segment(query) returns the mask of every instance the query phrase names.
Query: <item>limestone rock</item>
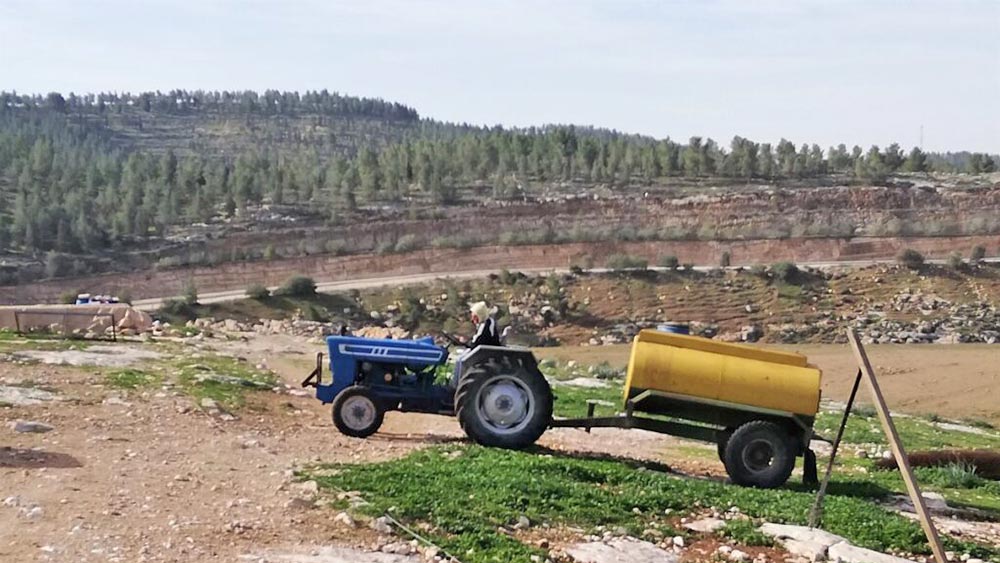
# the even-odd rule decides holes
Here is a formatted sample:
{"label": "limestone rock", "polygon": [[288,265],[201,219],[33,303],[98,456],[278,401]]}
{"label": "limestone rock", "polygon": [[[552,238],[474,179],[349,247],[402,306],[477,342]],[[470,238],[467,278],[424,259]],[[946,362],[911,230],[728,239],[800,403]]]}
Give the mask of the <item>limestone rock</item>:
{"label": "limestone rock", "polygon": [[573,560],[579,563],[675,563],[679,561],[679,555],[662,549],[651,543],[630,538],[625,538],[610,541],[606,543],[600,542],[579,543],[566,548],[566,554]]}

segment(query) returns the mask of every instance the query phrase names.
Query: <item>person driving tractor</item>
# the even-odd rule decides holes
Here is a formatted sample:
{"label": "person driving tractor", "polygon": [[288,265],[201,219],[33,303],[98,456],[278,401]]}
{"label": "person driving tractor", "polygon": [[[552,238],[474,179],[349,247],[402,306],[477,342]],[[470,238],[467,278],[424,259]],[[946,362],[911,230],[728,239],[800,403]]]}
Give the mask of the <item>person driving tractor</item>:
{"label": "person driving tractor", "polygon": [[501,346],[501,339],[497,329],[497,324],[495,320],[491,315],[491,311],[485,302],[481,301],[474,303],[470,306],[471,320],[477,326],[477,330],[471,341],[467,343],[467,347],[471,349],[481,345]]}
{"label": "person driving tractor", "polygon": [[[467,348],[467,353],[482,345],[493,346],[502,346],[502,336],[498,334],[496,321],[491,314],[491,310],[485,302],[481,301],[470,305],[470,319],[477,327],[476,331],[471,340],[461,337],[457,340]],[[457,385],[462,369],[463,355],[456,358],[455,370],[451,381],[452,387]]]}

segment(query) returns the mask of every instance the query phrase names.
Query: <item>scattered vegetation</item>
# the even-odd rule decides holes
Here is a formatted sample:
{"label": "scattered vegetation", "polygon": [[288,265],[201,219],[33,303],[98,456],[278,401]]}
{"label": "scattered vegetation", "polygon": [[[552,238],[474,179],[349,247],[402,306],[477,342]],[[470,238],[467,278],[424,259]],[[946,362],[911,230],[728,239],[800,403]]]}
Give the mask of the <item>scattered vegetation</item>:
{"label": "scattered vegetation", "polygon": [[785,261],[786,262],[779,262],[771,266],[771,270],[775,278],[781,282],[788,284],[796,283],[799,277],[800,271],[794,263]]}
{"label": "scattered vegetation", "polygon": [[[748,489],[711,481],[693,480],[651,470],[638,470],[635,462],[567,457],[555,452],[518,452],[476,447],[440,447],[416,452],[404,458],[384,463],[324,466],[302,476],[316,479],[320,486],[361,492],[368,503],[359,509],[372,516],[388,513],[408,524],[425,523],[436,542],[471,563],[522,560],[538,553],[537,549],[497,530],[511,527],[523,516],[533,525],[572,526],[593,530],[599,525],[622,527],[635,535],[648,528],[670,530],[663,511],[667,508],[682,516],[696,506],[738,506],[747,516],[778,522],[805,524],[814,497],[811,491]],[[826,501],[825,528],[862,546],[882,551],[892,549],[926,554],[928,547],[918,524],[855,496],[859,488],[843,484],[831,490]],[[738,523],[729,531],[749,542],[764,542]],[[962,546],[978,553],[991,553],[986,548]]]}
{"label": "scattered vegetation", "polygon": [[309,277],[299,275],[289,278],[279,289],[275,291],[275,295],[281,296],[300,297],[308,297],[316,294],[316,285],[313,279]]}
{"label": "scattered vegetation", "polygon": [[195,358],[187,357],[175,363],[178,375],[178,381],[183,389],[194,398],[199,401],[204,398],[210,398],[226,408],[238,408],[245,404],[246,394],[256,389],[271,389],[278,381],[272,373],[258,370],[244,361],[229,357],[212,355]]}
{"label": "scattered vegetation", "polygon": [[262,301],[270,297],[270,290],[266,287],[260,284],[256,284],[248,287],[245,293],[248,298],[259,301]]}
{"label": "scattered vegetation", "polygon": [[162,379],[159,375],[143,370],[129,368],[112,371],[105,375],[105,380],[106,384],[112,387],[127,389],[135,389],[152,385],[157,383]]}
{"label": "scattered vegetation", "polygon": [[645,270],[648,266],[648,261],[640,257],[624,254],[613,254],[607,260],[606,267],[615,271],[638,270]]}
{"label": "scattered vegetation", "polygon": [[751,520],[729,520],[720,531],[720,535],[730,539],[743,545],[752,546],[773,546],[774,542],[772,538],[760,532],[758,529],[759,524]]}
{"label": "scattered vegetation", "polygon": [[899,264],[911,270],[918,270],[923,267],[925,260],[923,255],[919,252],[913,249],[905,249],[898,255],[897,260]]}
{"label": "scattered vegetation", "polygon": [[976,245],[972,250],[970,254],[970,263],[975,264],[979,264],[985,259],[986,255],[986,248],[981,245]]}
{"label": "scattered vegetation", "polygon": [[671,255],[661,257],[658,263],[659,266],[665,268],[672,270],[676,270],[679,266],[678,257]]}

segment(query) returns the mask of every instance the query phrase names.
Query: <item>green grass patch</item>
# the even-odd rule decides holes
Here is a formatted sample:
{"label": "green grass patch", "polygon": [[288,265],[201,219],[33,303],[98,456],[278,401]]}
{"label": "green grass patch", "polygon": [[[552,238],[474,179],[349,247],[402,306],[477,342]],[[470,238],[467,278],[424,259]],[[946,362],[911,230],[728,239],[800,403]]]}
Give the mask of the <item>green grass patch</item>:
{"label": "green grass patch", "polygon": [[[539,551],[499,531],[510,527],[523,515],[535,525],[572,526],[594,530],[598,526],[621,527],[635,535],[647,528],[670,528],[663,511],[670,508],[674,515],[688,513],[694,506],[739,507],[746,516],[776,522],[805,525],[814,497],[811,491],[793,489],[761,490],[733,486],[714,481],[687,479],[613,460],[564,457],[548,451],[518,452],[487,448],[451,446],[426,449],[394,461],[367,464],[323,466],[305,474],[327,489],[360,491],[369,504],[358,509],[372,516],[389,513],[409,524],[424,523],[430,527],[430,535],[446,549],[469,563],[502,562],[527,559]],[[845,536],[858,545],[881,551],[894,550],[927,554],[927,543],[918,524],[878,506],[864,495],[884,495],[885,491],[866,483],[839,481],[830,488],[825,506],[824,529]],[[982,546],[947,540],[950,549],[967,551],[983,558],[1000,553]],[[738,526],[731,531],[752,542],[761,540]]]}
{"label": "green grass patch", "polygon": [[178,369],[178,381],[182,389],[197,400],[209,398],[228,408],[238,408],[244,406],[247,393],[272,387],[277,383],[277,379],[272,373],[258,370],[244,361],[224,356],[183,357],[176,365]]}
{"label": "green grass patch", "polygon": [[773,546],[774,542],[772,538],[762,533],[758,529],[758,524],[750,520],[729,520],[720,531],[720,535],[747,546]]}
{"label": "green grass patch", "polygon": [[558,384],[552,384],[554,399],[554,416],[570,418],[585,417],[587,413],[587,400],[599,400],[609,404],[597,404],[594,415],[601,416],[608,416],[621,410],[623,403],[622,393],[623,389],[622,384],[617,382],[609,382],[607,387],[592,388]]}
{"label": "green grass patch", "polygon": [[110,345],[114,342],[104,341],[87,340],[76,338],[60,338],[54,335],[46,333],[31,333],[19,334],[3,329],[0,333],[0,353],[13,353],[21,351],[33,350],[44,351],[83,350],[95,343]]}
{"label": "green grass patch", "polygon": [[[898,416],[893,419],[905,447],[909,451],[948,448],[1000,448],[1000,435],[981,434],[941,428],[926,418]],[[848,420],[843,440],[847,444],[871,444],[888,445],[880,421],[873,414],[865,416],[869,412],[863,409],[859,412],[857,407]],[[842,413],[824,411],[818,415],[815,425],[816,432],[833,440],[841,421]]]}
{"label": "green grass patch", "polygon": [[141,387],[145,387],[157,384],[161,379],[159,375],[136,369],[128,368],[109,372],[105,377],[105,383],[112,387],[127,389],[136,389]]}

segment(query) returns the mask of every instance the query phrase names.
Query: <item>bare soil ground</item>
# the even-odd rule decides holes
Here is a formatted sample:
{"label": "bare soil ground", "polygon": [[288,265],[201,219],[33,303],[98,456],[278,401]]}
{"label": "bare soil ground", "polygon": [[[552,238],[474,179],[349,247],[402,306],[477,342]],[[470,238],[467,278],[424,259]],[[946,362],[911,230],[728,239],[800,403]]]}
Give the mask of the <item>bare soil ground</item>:
{"label": "bare soil ground", "polygon": [[[891,409],[914,414],[935,414],[952,419],[979,418],[1000,424],[1000,405],[997,401],[997,392],[1000,388],[1000,349],[995,345],[964,344],[960,345],[870,345],[866,347]],[[857,369],[853,355],[848,345],[830,344],[811,345],[775,346],[804,354],[823,371],[823,397],[841,401],[847,400]],[[539,356],[590,364],[605,362],[621,367],[627,364],[630,345],[545,348],[536,350]],[[867,402],[867,395],[861,394],[861,401]]]}
{"label": "bare soil ground", "polygon": [[[125,391],[107,386],[101,370],[92,367],[4,364],[3,380],[7,385],[34,382],[65,400],[0,409],[0,562],[52,561],[232,561],[262,553],[319,553],[325,546],[341,545],[371,548],[379,544],[377,534],[365,527],[354,528],[334,521],[335,511],[314,509],[314,495],[295,481],[292,471],[306,463],[375,461],[401,456],[417,448],[465,438],[452,418],[390,413],[380,434],[365,441],[343,437],[330,424],[329,410],[307,393],[250,393],[236,420],[223,421],[204,412],[193,399],[168,388],[156,387]],[[588,435],[574,429],[545,434],[543,447],[592,455],[656,459],[677,440],[643,432],[631,432],[626,442],[615,429]],[[227,351],[244,355],[251,362],[267,361],[284,382],[298,386],[319,346],[279,336],[225,344]],[[47,433],[15,433],[10,426],[17,420],[40,421],[55,428]]]}

